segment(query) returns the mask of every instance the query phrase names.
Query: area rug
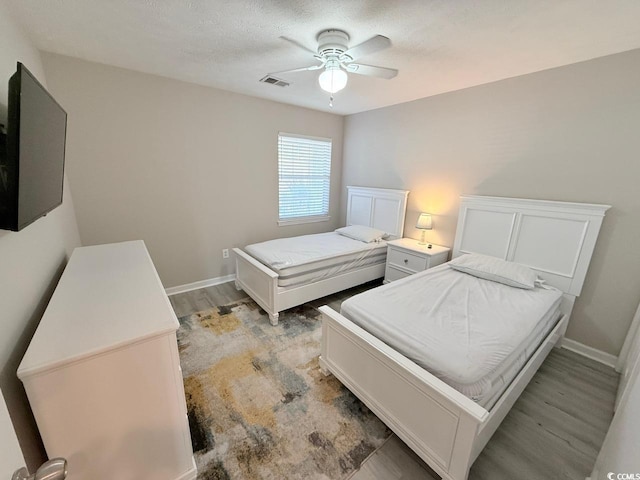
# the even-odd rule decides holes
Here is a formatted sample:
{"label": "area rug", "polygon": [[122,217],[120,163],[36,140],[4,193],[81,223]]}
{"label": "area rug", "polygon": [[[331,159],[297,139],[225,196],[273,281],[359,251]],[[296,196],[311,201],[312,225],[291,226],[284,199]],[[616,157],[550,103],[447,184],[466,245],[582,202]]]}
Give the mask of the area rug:
{"label": "area rug", "polygon": [[390,430],[333,376],[326,377],[319,371],[318,360],[320,350],[321,324],[319,311],[309,305],[281,313],[279,326],[270,326],[267,315],[249,298],[235,303],[180,318],[178,340],[192,440],[198,471],[198,479],[214,480],[223,479],[345,479],[360,466],[361,462],[390,436]]}

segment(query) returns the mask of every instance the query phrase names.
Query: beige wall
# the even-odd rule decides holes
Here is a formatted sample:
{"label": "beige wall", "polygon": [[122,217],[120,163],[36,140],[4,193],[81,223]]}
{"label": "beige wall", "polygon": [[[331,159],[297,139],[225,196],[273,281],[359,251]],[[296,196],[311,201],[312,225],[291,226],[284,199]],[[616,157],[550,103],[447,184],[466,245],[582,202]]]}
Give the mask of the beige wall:
{"label": "beige wall", "polygon": [[416,238],[415,222],[420,211],[433,213],[435,229],[427,236],[432,242],[452,246],[455,234],[459,195],[463,193],[611,204],[613,208],[607,213],[582,294],[576,305],[567,336],[592,347],[614,354],[618,353],[640,296],[640,254],[636,247],[640,234],[640,133],[640,50],[624,53],[346,117],[345,129],[343,184],[369,185],[411,189],[405,233]]}
{"label": "beige wall", "polygon": [[[180,285],[234,273],[233,258],[223,261],[220,250],[268,239],[324,231],[338,227],[342,149],[343,117],[168,79],[51,54],[43,54],[45,69],[51,90],[69,112],[69,133],[67,151],[67,171],[73,189],[81,238],[86,245],[142,238],[146,242],[165,287]],[[278,227],[277,135],[279,131],[333,138],[331,221],[297,226]],[[265,84],[264,88],[280,88]]]}
{"label": "beige wall", "polygon": [[[39,465],[44,455],[22,385],[16,375],[17,368],[69,256],[74,247],[80,244],[69,186],[64,184],[64,204],[20,232],[0,231],[0,304],[3,312],[0,321],[0,388],[4,396],[26,460],[31,467]],[[39,54],[12,18],[8,7],[0,0],[0,117],[4,123],[6,116],[8,79],[16,70],[16,62],[21,60],[42,83],[46,81]]]}

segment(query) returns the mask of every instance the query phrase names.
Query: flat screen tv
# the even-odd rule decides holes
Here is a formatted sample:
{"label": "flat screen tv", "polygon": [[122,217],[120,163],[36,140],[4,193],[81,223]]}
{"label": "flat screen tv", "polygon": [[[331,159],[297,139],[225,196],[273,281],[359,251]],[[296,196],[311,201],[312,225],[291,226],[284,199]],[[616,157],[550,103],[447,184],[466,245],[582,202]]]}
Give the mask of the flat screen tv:
{"label": "flat screen tv", "polygon": [[62,204],[67,115],[64,110],[29,71],[24,65],[18,63],[16,73],[9,79],[9,91],[6,136],[0,147],[3,151],[0,160],[0,229],[19,231]]}

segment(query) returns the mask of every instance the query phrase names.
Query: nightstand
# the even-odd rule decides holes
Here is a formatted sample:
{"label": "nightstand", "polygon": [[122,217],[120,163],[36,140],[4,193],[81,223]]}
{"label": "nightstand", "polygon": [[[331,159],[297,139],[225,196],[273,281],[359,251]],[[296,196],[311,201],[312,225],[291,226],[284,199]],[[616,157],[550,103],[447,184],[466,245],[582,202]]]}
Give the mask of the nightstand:
{"label": "nightstand", "polygon": [[429,244],[420,246],[418,240],[407,238],[403,238],[387,242],[387,257],[384,284],[396,280],[441,264],[446,262],[450,249],[439,245],[432,244],[432,248],[427,248]]}

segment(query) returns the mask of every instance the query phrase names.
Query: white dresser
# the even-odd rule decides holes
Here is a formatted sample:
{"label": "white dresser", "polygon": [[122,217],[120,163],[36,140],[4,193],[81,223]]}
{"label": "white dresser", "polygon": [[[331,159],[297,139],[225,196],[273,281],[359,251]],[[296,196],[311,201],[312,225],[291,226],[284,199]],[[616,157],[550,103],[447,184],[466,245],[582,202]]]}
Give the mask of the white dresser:
{"label": "white dresser", "polygon": [[387,242],[387,258],[384,283],[390,282],[441,264],[446,262],[450,251],[449,248],[433,244],[427,244],[421,245],[417,240],[409,238],[402,238]]}
{"label": "white dresser", "polygon": [[77,248],[73,253],[18,370],[18,375],[24,384],[36,421],[49,457],[65,457],[68,461],[68,480],[184,480],[196,478],[176,337],[178,323],[144,243],[140,240],[123,243]]}

